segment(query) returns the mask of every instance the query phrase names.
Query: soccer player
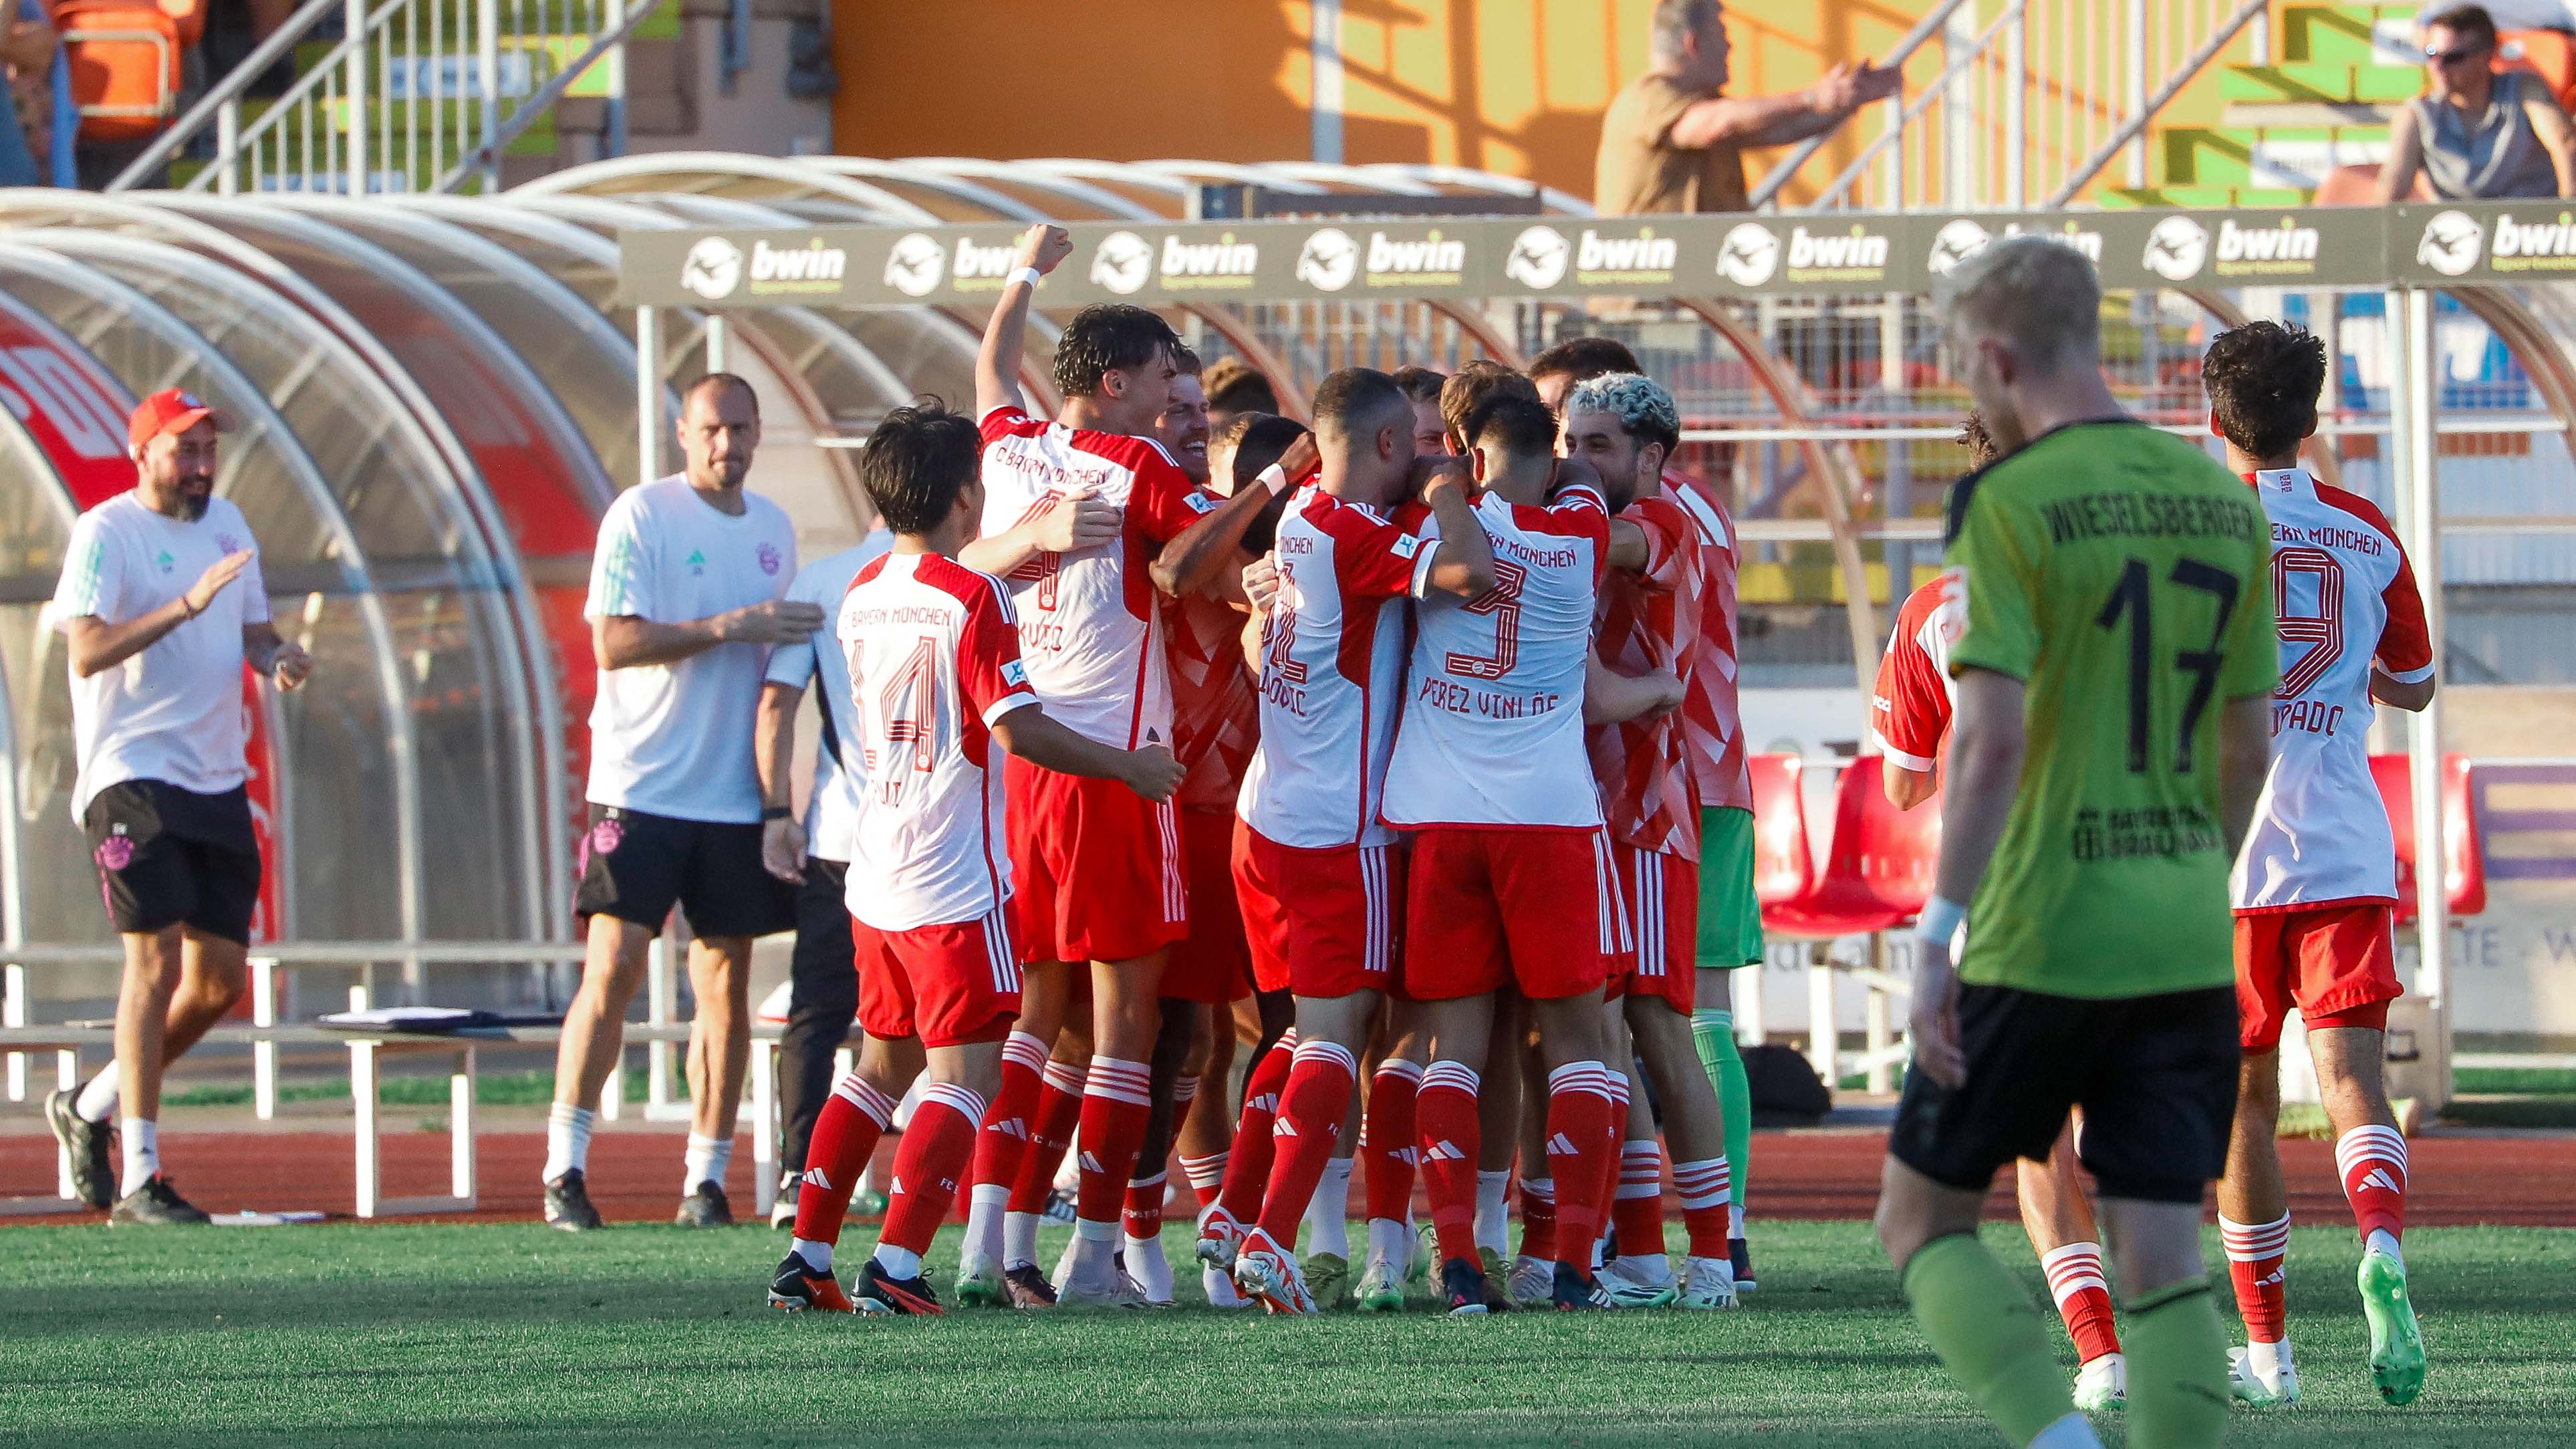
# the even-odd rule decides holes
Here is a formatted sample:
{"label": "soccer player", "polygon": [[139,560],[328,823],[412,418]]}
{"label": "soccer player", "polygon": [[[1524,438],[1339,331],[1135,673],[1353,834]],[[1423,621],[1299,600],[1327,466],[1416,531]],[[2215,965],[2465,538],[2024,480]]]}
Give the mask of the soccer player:
{"label": "soccer player", "polygon": [[1535,387],[1539,397],[1553,413],[1563,414],[1566,397],[1579,382],[1610,373],[1644,373],[1632,349],[1614,339],[1594,336],[1578,336],[1559,341],[1538,353],[1530,362],[1525,374]]}
{"label": "soccer player", "polygon": [[1268,377],[1235,357],[1225,357],[1207,366],[1202,375],[1203,392],[1206,397],[1212,433],[1222,433],[1235,419],[1252,414],[1279,415],[1280,405],[1276,391]]}
{"label": "soccer player", "polygon": [[[1885,1169],[1877,1227],[1924,1333],[1954,1378],[2017,1445],[2098,1445],[2070,1396],[2029,1295],[1976,1236],[1987,1185],[2004,1162],[2045,1157],[2074,1105],[2084,1109],[2083,1160],[2097,1179],[2127,1320],[2129,1443],[2147,1449],[2213,1445],[2223,1435],[2228,1401],[2224,1343],[2199,1249],[2200,1201],[2224,1158],[2238,1059],[2223,906],[2228,866],[2252,816],[2268,750],[2267,698],[2275,681],[2267,528],[2244,489],[2191,444],[2128,420],[2101,379],[2098,281],[2082,254],[2041,238],[1999,241],[1946,277],[1936,297],[1962,372],[2005,458],[1954,486],[1948,509],[1952,577],[1967,606],[1949,661],[1957,687],[1937,888],[1918,925],[1910,1032],[1914,1050]],[[1965,952],[1954,968],[1951,942],[1965,921]]]}
{"label": "soccer player", "polygon": [[[1231,1263],[1238,1291],[1283,1314],[1317,1311],[1291,1247],[1312,1195],[1343,1132],[1360,1065],[1395,973],[1405,861],[1392,833],[1378,819],[1404,669],[1405,596],[1478,598],[1495,583],[1493,559],[1455,468],[1416,467],[1416,409],[1390,376],[1357,367],[1327,376],[1314,400],[1322,479],[1294,497],[1273,542],[1280,590],[1263,623],[1260,740],[1241,789],[1233,868],[1261,985],[1295,993],[1297,1046],[1275,1117],[1273,1154],[1256,1221],[1242,1222],[1221,1202],[1206,1215],[1199,1244],[1203,1260]],[[1444,527],[1436,545],[1405,531],[1390,515],[1418,493]],[[1261,480],[1284,485],[1283,471]]]}
{"label": "soccer player", "polygon": [[[1181,780],[1178,762],[1159,744],[1131,751],[1098,744],[1050,718],[1028,686],[1012,603],[1001,581],[965,568],[954,557],[981,527],[980,432],[971,419],[930,406],[895,409],[871,436],[860,461],[865,486],[894,536],[892,552],[863,567],[839,608],[836,628],[852,681],[846,703],[860,737],[867,778],[849,894],[865,1036],[859,1064],[834,1091],[814,1130],[791,1248],[769,1290],[772,1304],[898,1314],[940,1313],[920,1260],[947,1214],[1001,1072],[1002,1044],[1020,1007],[1010,912],[1014,867],[999,839],[1005,832],[1006,792],[993,771],[995,748],[1070,776],[1103,780],[1148,799],[1166,799]],[[893,1164],[894,1187],[879,1245],[842,1301],[831,1262],[850,1191],[907,1082],[924,1068],[931,1078]]]}
{"label": "soccer player", "polygon": [[1427,367],[1405,366],[1394,370],[1390,375],[1413,408],[1415,416],[1415,452],[1417,456],[1433,456],[1447,452],[1445,421],[1441,404],[1447,376]]}
{"label": "soccer player", "polygon": [[[2080,1360],[2073,1401],[2087,1412],[2109,1409],[2123,1401],[2125,1374],[2094,1213],[2078,1174],[2074,1114],[2042,1164],[2026,1160],[2017,1164],[2017,1190],[2022,1219]],[[1963,604],[1943,575],[1914,590],[1902,604],[1872,692],[1873,737],[1883,758],[1883,790],[1900,810],[1916,809],[1937,794],[1938,755],[1952,716],[1952,686],[1947,663],[1951,639],[1963,625]],[[1973,472],[1993,463],[1998,453],[1981,417],[1971,411],[1960,436]]]}
{"label": "soccer player", "polygon": [[2388,1003],[2401,994],[2393,963],[2394,845],[2366,752],[2372,702],[2421,711],[2435,693],[2435,658],[2410,561],[2382,515],[2368,500],[2318,482],[2297,463],[2300,442],[2312,433],[2328,354],[2307,330],[2262,320],[2214,338],[2203,363],[2213,432],[2226,441],[2228,464],[2251,484],[2271,525],[2281,680],[2272,703],[2273,758],[2251,833],[2232,880],[2243,1069],[2227,1169],[2218,1190],[2222,1235],[2249,1343],[2232,1356],[2234,1393],[2255,1406],[2295,1403],[2299,1388],[2283,1314],[2288,1213],[2275,1142],[2279,1097],[2278,1044],[2288,1010],[2299,1010],[2336,1140],[2336,1161],[2364,1244],[2358,1283],[2370,1335],[2372,1379],[2385,1402],[2405,1406],[2420,1394],[2426,1363],[2400,1248],[2407,1181],[2406,1149],[2381,1079]]}
{"label": "soccer player", "polygon": [[692,1111],[678,1224],[704,1228],[733,1222],[724,1186],[749,1049],[748,975],[753,938],[793,927],[796,889],[763,867],[763,821],[788,819],[789,808],[764,805],[753,737],[769,647],[803,641],[823,622],[821,606],[784,598],[796,571],[794,526],[781,507],[743,486],[761,435],[757,400],[748,382],[731,374],[709,374],[687,388],[677,424],[685,471],[621,494],[601,524],[586,607],[599,666],[577,910],[587,925],[583,982],[565,1019],[547,1135],[544,1221],[576,1232],[601,1225],[586,1190],[586,1162],[598,1097],[622,1047],[623,1016],[646,966],[649,947],[677,902],[693,933],[688,965],[698,1006],[687,1061]]}
{"label": "soccer player", "polygon": [[[754,748],[763,804],[763,866],[798,887],[788,1015],[779,1045],[782,1172],[771,1225],[784,1226],[793,1219],[801,1169],[817,1116],[833,1084],[833,1065],[857,1012],[857,980],[845,897],[864,772],[846,701],[850,698],[846,660],[831,639],[809,636],[772,651],[760,696]],[[801,567],[787,591],[786,599],[835,611],[860,568],[891,548],[891,536],[879,526],[853,547]],[[822,725],[805,821],[773,812],[791,807],[795,715],[810,685]]]}
{"label": "soccer player", "polygon": [[[124,948],[112,1061],[85,1085],[48,1096],[46,1117],[71,1160],[77,1196],[121,1225],[203,1224],[209,1216],[181,1197],[161,1170],[156,1134],[166,1065],[190,1049],[241,997],[263,873],[247,793],[243,667],[287,693],[307,680],[312,660],[274,628],[255,540],[240,508],[213,493],[222,416],[175,388],[145,397],[129,418],[129,454],[137,468],[136,486],[85,512],[74,524],[48,618],[67,640],[77,771],[72,808],[90,843],[108,916]],[[121,1143],[121,1175],[110,1161]]]}

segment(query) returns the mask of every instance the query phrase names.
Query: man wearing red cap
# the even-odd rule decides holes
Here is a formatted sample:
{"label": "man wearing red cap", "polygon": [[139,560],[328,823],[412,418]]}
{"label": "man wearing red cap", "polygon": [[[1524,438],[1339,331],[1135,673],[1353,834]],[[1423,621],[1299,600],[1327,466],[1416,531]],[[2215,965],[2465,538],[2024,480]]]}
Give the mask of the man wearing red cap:
{"label": "man wearing red cap", "polygon": [[[286,692],[302,685],[312,661],[274,629],[252,532],[238,506],[212,495],[221,418],[189,393],[169,389],[145,399],[129,420],[129,450],[138,467],[137,486],[91,509],[75,523],[50,614],[67,641],[78,772],[72,807],[90,842],[109,916],[123,943],[125,963],[115,1027],[115,1060],[87,1085],[48,1098],[47,1118],[72,1159],[79,1196],[121,1224],[205,1223],[159,1171],[156,1125],[163,1072],[235,1004],[245,987],[246,949],[262,877],[245,787],[248,773],[241,675],[245,663]],[[110,1113],[120,1115],[122,1181],[110,1168]]]}

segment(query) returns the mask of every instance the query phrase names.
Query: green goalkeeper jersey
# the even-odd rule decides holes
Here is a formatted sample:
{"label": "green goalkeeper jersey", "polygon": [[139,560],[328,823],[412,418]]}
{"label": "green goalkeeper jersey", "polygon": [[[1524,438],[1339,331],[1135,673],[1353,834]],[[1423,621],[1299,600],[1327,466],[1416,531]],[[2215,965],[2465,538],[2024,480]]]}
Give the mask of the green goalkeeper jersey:
{"label": "green goalkeeper jersey", "polygon": [[1988,669],[2025,682],[2026,761],[2005,830],[1970,908],[1961,980],[2081,998],[2121,998],[2228,985],[2233,979],[2228,853],[2220,811],[2221,703],[2270,693],[2278,668],[2268,526],[2258,497],[2192,442],[2130,421],[2062,426],[1955,486],[1949,507],[1951,588],[1965,595],[1964,623],[1948,654],[1950,670]]}

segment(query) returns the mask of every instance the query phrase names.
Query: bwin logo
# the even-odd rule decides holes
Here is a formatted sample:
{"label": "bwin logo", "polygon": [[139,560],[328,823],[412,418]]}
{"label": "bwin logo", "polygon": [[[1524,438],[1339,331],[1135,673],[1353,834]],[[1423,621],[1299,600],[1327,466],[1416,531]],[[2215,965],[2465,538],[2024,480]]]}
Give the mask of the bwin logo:
{"label": "bwin logo", "polygon": [[2142,266],[2169,281],[2187,281],[2198,275],[2206,263],[2209,250],[2209,234],[2201,225],[2186,216],[2169,216],[2158,222],[2149,233],[2142,255]]}
{"label": "bwin logo", "polygon": [[682,286],[697,296],[710,300],[720,300],[731,295],[739,286],[743,270],[743,253],[735,246],[721,237],[709,236],[693,245],[685,259],[681,277]]}
{"label": "bwin logo", "polygon": [[1118,295],[1131,295],[1141,290],[1152,276],[1153,248],[1134,232],[1121,230],[1110,234],[1102,240],[1096,251],[1089,275],[1092,282]]}
{"label": "bwin logo", "polygon": [[1312,233],[1302,247],[1295,271],[1299,280],[1326,292],[1337,292],[1347,287],[1356,277],[1361,257],[1360,246],[1348,234],[1337,228],[1327,227]]}
{"label": "bwin logo", "polygon": [[1534,289],[1543,290],[1554,286],[1564,277],[1571,250],[1563,234],[1547,226],[1532,226],[1523,231],[1516,239],[1504,264],[1504,273],[1512,280]]}
{"label": "bwin logo", "polygon": [[928,235],[916,232],[901,237],[890,251],[883,273],[884,282],[902,294],[916,298],[925,296],[937,288],[944,272],[945,253],[940,243]]}
{"label": "bwin logo", "polygon": [[1946,276],[1989,244],[1992,235],[1981,225],[1972,219],[1958,218],[1942,226],[1936,234],[1926,265],[1929,272],[1936,276]]}
{"label": "bwin logo", "polygon": [[1777,270],[1780,254],[1780,241],[1774,232],[1759,223],[1747,222],[1735,226],[1724,239],[1716,264],[1717,270],[1723,277],[1739,286],[1750,288],[1760,287],[1769,281]]}
{"label": "bwin logo", "polygon": [[2417,262],[2442,275],[2455,277],[2465,274],[2478,264],[2483,247],[2483,234],[2479,223],[2464,213],[2445,209],[2428,220],[2416,253]]}

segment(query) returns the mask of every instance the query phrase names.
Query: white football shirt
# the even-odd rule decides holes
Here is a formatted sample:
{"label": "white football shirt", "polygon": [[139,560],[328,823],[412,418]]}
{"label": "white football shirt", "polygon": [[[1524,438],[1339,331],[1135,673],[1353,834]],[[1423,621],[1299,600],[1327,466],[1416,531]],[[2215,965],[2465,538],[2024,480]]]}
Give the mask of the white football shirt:
{"label": "white football shirt", "polygon": [[[805,823],[808,856],[846,865],[853,851],[859,790],[865,781],[848,705],[850,690],[846,660],[828,626],[805,642],[775,647],[768,663],[765,681],[809,691],[822,713],[824,726]],[[814,603],[833,619],[861,566],[892,549],[891,534],[879,527],[857,545],[800,568],[785,597],[791,601]]]}
{"label": "white football shirt", "polygon": [[[201,613],[114,668],[70,681],[77,771],[71,811],[78,822],[101,789],[130,780],[156,780],[198,794],[223,793],[243,785],[248,778],[242,629],[273,617],[257,557]],[[56,629],[84,616],[119,625],[147,614],[186,594],[206,569],[234,551],[258,548],[240,508],[223,497],[211,498],[201,518],[187,522],[154,512],[129,490],[82,514],[71,531],[65,568],[48,611]]]}
{"label": "white football shirt", "polygon": [[[726,642],[674,663],[600,670],[590,722],[592,734],[587,799],[596,804],[701,822],[758,823],[762,808],[753,751],[757,702],[769,652],[766,645]],[[682,475],[674,475],[627,491],[612,504],[599,530],[584,615],[591,618],[630,616],[656,623],[683,623],[782,598],[796,572],[795,533],[787,514],[772,501],[746,491],[743,515],[726,514],[703,500]]]}

